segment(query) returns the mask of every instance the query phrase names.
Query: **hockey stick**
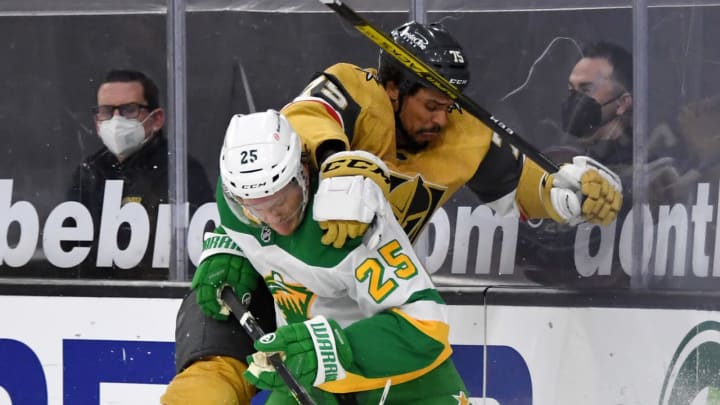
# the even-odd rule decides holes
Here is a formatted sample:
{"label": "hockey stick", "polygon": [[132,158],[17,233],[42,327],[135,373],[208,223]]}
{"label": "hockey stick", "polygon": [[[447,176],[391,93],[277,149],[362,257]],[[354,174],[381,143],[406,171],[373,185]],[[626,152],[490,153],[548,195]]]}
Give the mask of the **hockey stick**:
{"label": "hockey stick", "polygon": [[[245,305],[241,302],[230,287],[225,287],[221,293],[221,298],[229,307],[247,334],[255,341],[262,337],[265,334]],[[295,378],[277,353],[269,356],[269,361],[283,380],[298,403],[302,405],[315,405],[315,402],[301,384]]]}
{"label": "hockey stick", "polygon": [[396,43],[386,34],[379,30],[358,14],[351,8],[340,0],[319,0],[342,17],[373,42],[384,50],[423,81],[438,89],[493,130],[506,141],[538,164],[549,173],[556,173],[559,169],[558,165],[521,137],[513,130],[480,106],[471,99],[463,94],[445,78],[402,46]]}

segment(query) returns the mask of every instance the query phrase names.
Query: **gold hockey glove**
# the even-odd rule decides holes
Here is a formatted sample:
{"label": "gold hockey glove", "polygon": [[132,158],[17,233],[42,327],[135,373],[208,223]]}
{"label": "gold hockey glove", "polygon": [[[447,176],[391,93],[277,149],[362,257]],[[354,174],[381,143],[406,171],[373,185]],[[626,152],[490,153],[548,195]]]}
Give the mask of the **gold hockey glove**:
{"label": "gold hockey glove", "polygon": [[557,173],[549,175],[543,178],[541,187],[543,206],[554,221],[561,223],[567,223],[574,225],[584,222],[606,225],[615,220],[622,205],[622,185],[619,177],[608,168],[591,158],[583,156],[575,156],[572,164],[564,164]]}
{"label": "gold hockey glove", "polygon": [[330,155],[320,167],[320,183],[313,202],[313,217],[324,231],[321,242],[326,245],[332,244],[336,249],[344,246],[347,239],[361,237],[366,231],[373,219],[380,205],[385,203],[389,195],[390,183],[387,167],[377,156],[364,151],[345,151]]}

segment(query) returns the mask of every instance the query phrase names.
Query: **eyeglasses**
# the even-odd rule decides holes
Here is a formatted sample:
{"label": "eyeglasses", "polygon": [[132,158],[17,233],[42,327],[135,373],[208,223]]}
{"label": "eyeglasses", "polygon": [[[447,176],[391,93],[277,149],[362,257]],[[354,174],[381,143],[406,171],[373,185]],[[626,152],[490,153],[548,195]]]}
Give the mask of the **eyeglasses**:
{"label": "eyeglasses", "polygon": [[115,110],[118,110],[121,116],[129,119],[133,119],[138,117],[142,109],[149,110],[149,106],[137,103],[125,103],[127,104],[115,105],[99,105],[92,108],[92,112],[98,121],[104,121],[112,118]]}

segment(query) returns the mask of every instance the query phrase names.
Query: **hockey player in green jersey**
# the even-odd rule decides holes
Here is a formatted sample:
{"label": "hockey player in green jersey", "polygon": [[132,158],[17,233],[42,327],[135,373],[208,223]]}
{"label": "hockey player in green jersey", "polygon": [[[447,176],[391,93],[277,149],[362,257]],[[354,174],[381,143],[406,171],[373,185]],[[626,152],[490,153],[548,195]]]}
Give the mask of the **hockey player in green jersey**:
{"label": "hockey player in green jersey", "polygon": [[[468,393],[450,357],[449,328],[445,305],[395,217],[386,198],[389,181],[384,163],[369,153],[340,153],[329,157],[319,178],[334,170],[346,173],[325,186],[362,189],[363,209],[358,215],[372,215],[372,224],[362,238],[352,239],[340,249],[320,244],[322,229],[312,218],[313,197],[317,191],[317,175],[310,174],[308,163],[303,157],[301,142],[285,118],[276,111],[233,116],[226,133],[220,159],[221,178],[216,197],[221,223],[215,232],[206,234],[201,262],[192,284],[203,313],[217,319],[227,319],[228,312],[218,298],[220,289],[229,284],[240,298],[251,294],[262,277],[273,295],[279,329],[254,343],[258,352],[248,358],[248,368],[242,376],[260,389],[271,390],[267,404],[295,404],[287,388],[267,361],[268,354],[281,352],[288,367],[318,403],[341,403],[377,404],[389,380],[390,387],[385,404],[450,404],[467,403]],[[359,169],[372,174],[368,177],[352,176]],[[335,204],[348,204],[341,195],[336,195]],[[225,403],[237,403],[229,397]],[[345,198],[356,198],[349,192]]]}

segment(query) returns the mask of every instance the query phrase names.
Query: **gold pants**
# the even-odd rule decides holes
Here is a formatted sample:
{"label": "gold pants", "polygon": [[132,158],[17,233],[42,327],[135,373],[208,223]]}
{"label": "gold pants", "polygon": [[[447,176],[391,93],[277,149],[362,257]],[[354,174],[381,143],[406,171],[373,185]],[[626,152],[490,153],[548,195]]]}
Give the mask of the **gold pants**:
{"label": "gold pants", "polygon": [[252,398],[258,390],[241,376],[248,367],[245,363],[231,357],[215,356],[197,361],[175,376],[160,399],[162,405],[249,405]]}

